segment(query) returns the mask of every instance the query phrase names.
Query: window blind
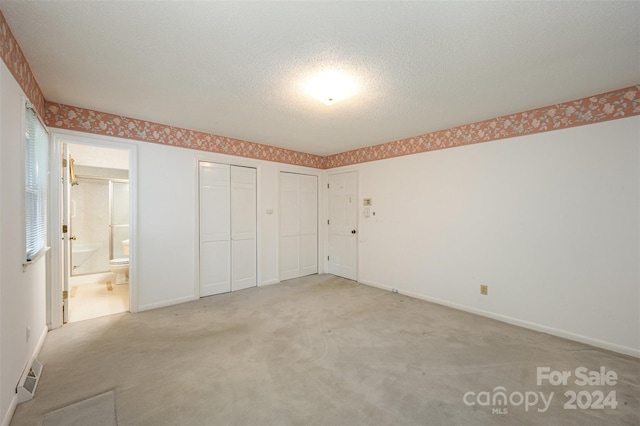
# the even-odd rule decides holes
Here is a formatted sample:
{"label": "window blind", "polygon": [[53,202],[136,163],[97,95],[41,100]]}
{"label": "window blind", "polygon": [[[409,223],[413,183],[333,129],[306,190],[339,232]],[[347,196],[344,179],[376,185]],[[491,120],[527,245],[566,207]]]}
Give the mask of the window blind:
{"label": "window blind", "polygon": [[26,222],[26,261],[31,262],[45,248],[47,227],[47,197],[49,172],[48,167],[48,134],[30,105],[27,102],[26,111],[25,154],[25,200]]}

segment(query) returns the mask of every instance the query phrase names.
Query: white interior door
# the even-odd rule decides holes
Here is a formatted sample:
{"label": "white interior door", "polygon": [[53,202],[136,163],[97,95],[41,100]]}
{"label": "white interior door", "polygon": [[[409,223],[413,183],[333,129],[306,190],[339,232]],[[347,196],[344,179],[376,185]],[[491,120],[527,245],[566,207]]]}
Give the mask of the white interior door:
{"label": "white interior door", "polygon": [[230,215],[230,165],[202,162],[199,165],[200,207],[200,256],[199,260],[200,276],[200,297],[231,291],[231,238]]}
{"label": "white interior door", "polygon": [[280,226],[279,259],[280,280],[285,280],[317,273],[317,176],[280,172]]}
{"label": "white interior door", "polygon": [[231,290],[235,291],[257,286],[257,280],[256,253],[257,249],[256,240],[256,223],[257,219],[256,202],[256,169],[236,166],[231,166],[231,243],[232,281]]}
{"label": "white interior door", "polygon": [[329,175],[329,273],[354,280],[357,278],[357,172]]}

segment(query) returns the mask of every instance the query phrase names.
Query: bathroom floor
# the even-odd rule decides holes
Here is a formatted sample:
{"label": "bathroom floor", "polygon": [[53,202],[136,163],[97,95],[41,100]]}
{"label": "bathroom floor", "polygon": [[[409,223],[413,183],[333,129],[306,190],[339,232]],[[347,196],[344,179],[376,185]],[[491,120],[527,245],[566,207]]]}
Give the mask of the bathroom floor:
{"label": "bathroom floor", "polygon": [[99,317],[107,315],[129,311],[129,284],[115,285],[115,276],[113,280],[103,281],[72,286],[70,293],[70,303],[69,322],[75,322]]}

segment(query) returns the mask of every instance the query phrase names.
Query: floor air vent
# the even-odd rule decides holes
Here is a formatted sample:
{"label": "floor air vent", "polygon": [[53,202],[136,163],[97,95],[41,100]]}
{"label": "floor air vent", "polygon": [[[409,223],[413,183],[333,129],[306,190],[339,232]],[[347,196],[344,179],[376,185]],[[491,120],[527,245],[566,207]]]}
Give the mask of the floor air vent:
{"label": "floor air vent", "polygon": [[32,399],[35,393],[36,388],[40,378],[42,370],[42,364],[34,358],[31,364],[27,366],[17,386],[18,404]]}

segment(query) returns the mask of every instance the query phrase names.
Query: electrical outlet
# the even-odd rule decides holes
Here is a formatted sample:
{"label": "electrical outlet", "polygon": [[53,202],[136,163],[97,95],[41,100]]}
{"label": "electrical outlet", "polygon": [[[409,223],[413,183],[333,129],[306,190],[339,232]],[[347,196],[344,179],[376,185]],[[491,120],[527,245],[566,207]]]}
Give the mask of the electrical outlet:
{"label": "electrical outlet", "polygon": [[480,294],[483,295],[488,295],[488,285],[481,285],[480,288]]}

